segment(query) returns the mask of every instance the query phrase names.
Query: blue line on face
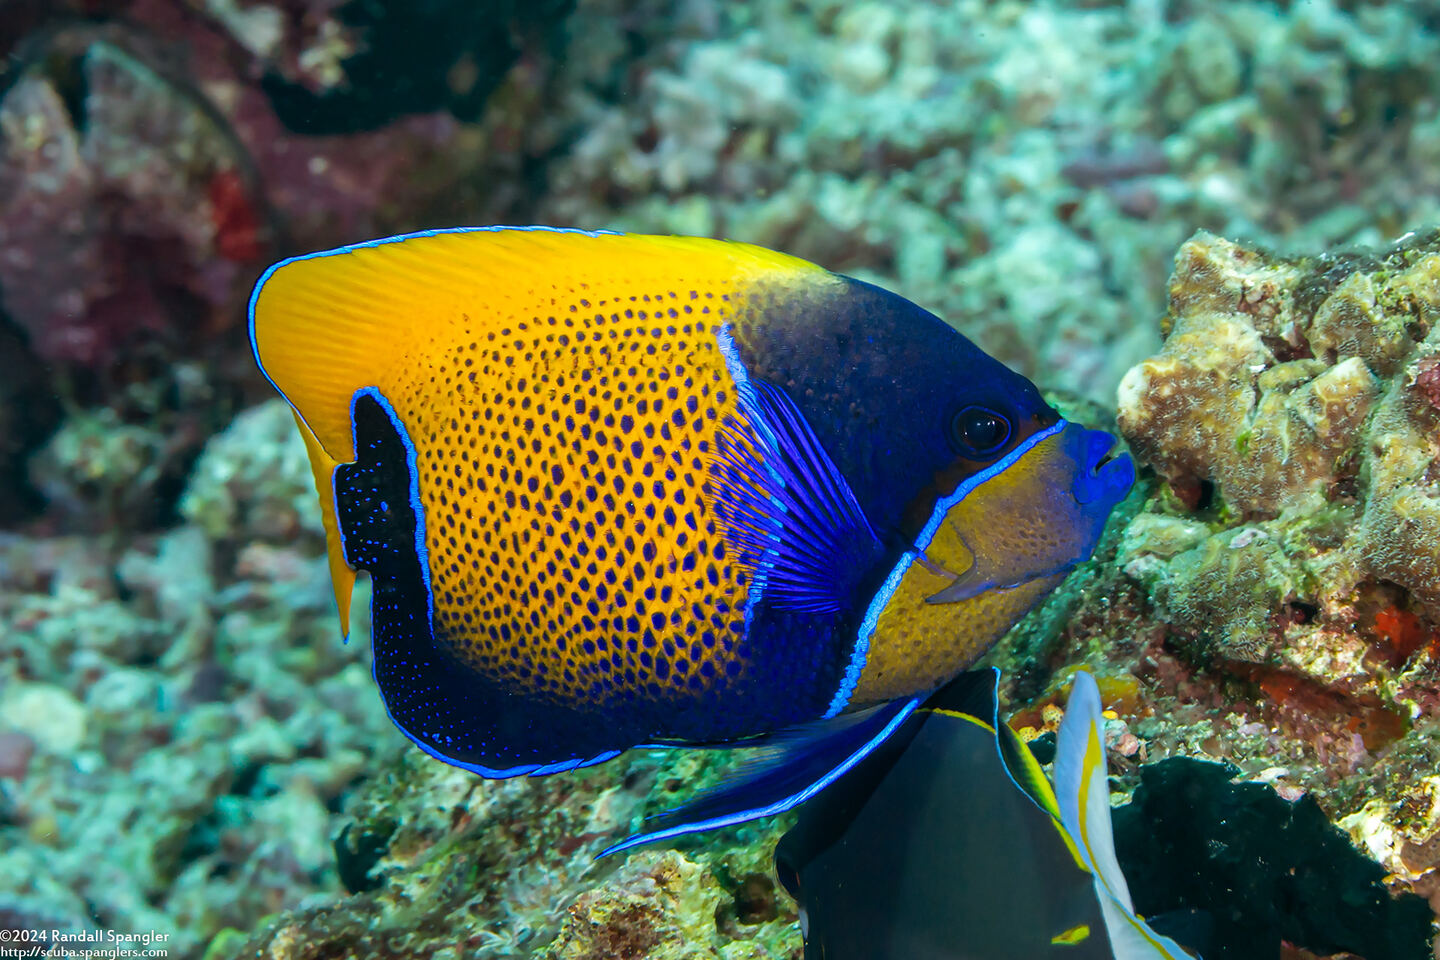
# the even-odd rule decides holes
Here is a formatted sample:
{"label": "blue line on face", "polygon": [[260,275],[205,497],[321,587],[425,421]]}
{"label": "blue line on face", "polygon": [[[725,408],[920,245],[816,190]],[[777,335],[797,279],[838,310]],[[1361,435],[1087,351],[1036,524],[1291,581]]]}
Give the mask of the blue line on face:
{"label": "blue line on face", "polygon": [[929,519],[917,537],[915,546],[918,551],[926,549],[944,521],[949,510],[960,502],[980,485],[1007,469],[1028,452],[1043,441],[1061,432],[1069,425],[1063,418],[1052,425],[1029,436],[1001,459],[961,481],[953,493],[938,500]]}
{"label": "blue line on face", "polygon": [[938,500],[927,522],[916,538],[915,549],[906,551],[886,579],[868,606],[857,633],[857,639],[844,675],[825,715],[827,719],[841,713],[850,701],[868,659],[869,644],[880,615],[889,604],[895,591],[921,551],[928,547],[950,510],[983,483],[1007,469],[1037,445],[1064,430],[1068,425],[1064,419],[1028,437],[1002,458],[962,481],[952,493]]}

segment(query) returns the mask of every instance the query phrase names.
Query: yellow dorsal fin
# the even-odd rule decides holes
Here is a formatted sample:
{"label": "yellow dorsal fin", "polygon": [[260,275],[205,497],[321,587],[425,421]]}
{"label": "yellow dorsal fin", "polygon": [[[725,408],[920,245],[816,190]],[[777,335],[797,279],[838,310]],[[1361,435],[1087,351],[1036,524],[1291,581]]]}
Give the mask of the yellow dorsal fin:
{"label": "yellow dorsal fin", "polygon": [[810,262],[746,244],[700,238],[602,234],[534,228],[459,228],[370,242],[283,261],[261,277],[251,301],[251,335],[257,361],[270,380],[300,414],[330,457],[341,463],[353,461],[349,408],[354,392],[365,385],[388,389],[387,379],[402,359],[446,334],[455,324],[500,326],[546,298],[550,287],[620,281],[643,293],[653,293],[663,285],[719,275],[735,279],[769,270],[821,270]]}

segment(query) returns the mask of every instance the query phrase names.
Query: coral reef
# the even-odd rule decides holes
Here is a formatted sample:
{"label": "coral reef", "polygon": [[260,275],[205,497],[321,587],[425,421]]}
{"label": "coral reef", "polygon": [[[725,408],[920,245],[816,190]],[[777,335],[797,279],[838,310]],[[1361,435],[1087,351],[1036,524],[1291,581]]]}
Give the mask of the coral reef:
{"label": "coral reef", "polygon": [[369,675],[362,601],[351,646],[339,644],[306,462],[283,405],[272,402],[242,343],[245,291],[269,259],[392,232],[460,222],[526,222],[723,235],[777,247],[903,291],[1048,388],[1105,405],[1128,368],[1120,422],[1156,477],[1117,516],[1105,546],[996,651],[1016,725],[1041,738],[1055,723],[1069,667],[1086,662],[1101,672],[1118,784],[1133,787],[1148,763],[1167,756],[1221,757],[1286,800],[1307,796],[1390,874],[1390,885],[1440,901],[1440,633],[1435,476],[1440,248],[1426,235],[1381,253],[1297,256],[1440,224],[1440,48],[1433,17],[1406,4],[1138,3],[586,0],[537,4],[414,3],[408,33],[375,4],[326,0],[12,0],[0,31],[0,544],[0,923],[168,930],[174,957],[479,955],[797,957],[793,905],[775,889],[767,858],[785,823],[763,822],[607,863],[592,854],[719,776],[735,761],[721,753],[635,755],[578,775],[493,784],[433,763],[408,748],[386,719]]}
{"label": "coral reef", "polygon": [[651,803],[675,802],[675,790],[696,788],[708,780],[691,757],[636,754],[629,761],[564,777],[486,782],[409,750],[386,760],[387,772],[361,787],[336,843],[342,875],[355,894],[342,902],[282,914],[247,938],[228,936],[211,947],[211,957],[297,958],[341,953],[388,958],[417,958],[471,951],[488,956],[534,956],[587,960],[618,956],[720,958],[730,960],[790,957],[799,945],[794,912],[772,879],[769,861],[779,832],[771,825],[728,832],[723,843],[691,843],[688,851],[641,852],[622,861],[593,859],[598,851],[633,827]]}
{"label": "coral reef", "polygon": [[[165,931],[177,956],[196,955],[215,931],[227,926],[250,927],[258,917],[298,903],[305,892],[340,888],[328,835],[338,800],[366,767],[376,745],[395,735],[373,693],[362,650],[337,643],[325,563],[318,536],[294,537],[294,467],[309,482],[299,438],[262,428],[269,406],[242,418],[233,440],[222,434],[199,464],[196,482],[184,499],[203,517],[227,517],[223,540],[192,524],[106,546],[90,538],[5,535],[0,544],[0,899],[33,903],[37,915],[76,918],[123,932]],[[281,543],[274,522],[292,515]],[[238,439],[243,440],[245,459],[233,462]]]}
{"label": "coral reef", "polygon": [[1439,234],[1412,235],[1381,251],[1282,257],[1200,232],[1177,252],[1161,352],[1132,368],[1120,387],[1118,422],[1133,451],[1157,473],[1132,516],[1120,518],[1112,543],[1011,637],[1009,649],[999,652],[1014,699],[1031,701],[1014,719],[1033,736],[1053,727],[1052,710],[1071,664],[1085,661],[1108,678],[1122,781],[1133,783],[1140,764],[1172,755],[1226,759],[1288,800],[1308,795],[1385,869],[1390,886],[1420,894],[1440,911],[1440,861],[1429,853],[1440,835],[1440,714],[1440,606],[1440,523],[1435,512],[1440,419],[1426,380],[1435,356]]}
{"label": "coral reef", "polygon": [[[1371,619],[1386,606],[1382,585],[1402,588],[1402,601],[1433,622],[1440,613],[1440,498],[1434,471],[1440,451],[1440,412],[1425,393],[1425,375],[1440,348],[1433,331],[1440,304],[1440,236],[1411,237],[1385,253],[1281,261],[1203,233],[1185,244],[1177,255],[1164,350],[1128,373],[1120,388],[1119,424],[1136,453],[1154,466],[1177,496],[1212,485],[1207,511],[1221,521],[1219,530],[1158,512],[1136,522],[1128,532],[1123,559],[1148,582],[1174,627],[1218,644],[1223,658],[1276,663],[1326,677],[1369,674],[1362,644],[1342,667],[1333,649],[1320,661],[1296,635],[1360,620],[1366,598]],[[1288,604],[1307,624],[1285,625],[1276,616]]]}
{"label": "coral reef", "polygon": [[[27,335],[37,357],[93,367],[143,337],[162,334],[201,338],[234,321],[235,305],[248,279],[236,263],[256,258],[263,250],[259,221],[250,215],[247,238],[225,229],[224,204],[238,211],[250,192],[233,143],[211,113],[117,45],[96,38],[74,64],[83,99],[75,116],[56,82],[37,67],[20,74],[0,104],[0,197],[0,284],[5,312]],[[169,317],[182,305],[205,304],[208,310],[191,312],[183,329]]]}

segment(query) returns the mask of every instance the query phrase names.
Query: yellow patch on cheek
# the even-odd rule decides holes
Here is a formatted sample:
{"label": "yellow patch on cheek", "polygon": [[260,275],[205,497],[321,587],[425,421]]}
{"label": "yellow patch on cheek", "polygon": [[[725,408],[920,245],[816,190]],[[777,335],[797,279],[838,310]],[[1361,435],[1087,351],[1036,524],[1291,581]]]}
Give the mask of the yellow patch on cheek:
{"label": "yellow patch on cheek", "polygon": [[975,662],[1030,607],[1060,582],[1061,576],[1041,578],[1012,589],[988,591],[960,602],[932,604],[926,600],[952,584],[953,577],[935,573],[918,561],[909,567],[876,623],[865,664],[851,702],[856,705],[893,699],[938,687]]}

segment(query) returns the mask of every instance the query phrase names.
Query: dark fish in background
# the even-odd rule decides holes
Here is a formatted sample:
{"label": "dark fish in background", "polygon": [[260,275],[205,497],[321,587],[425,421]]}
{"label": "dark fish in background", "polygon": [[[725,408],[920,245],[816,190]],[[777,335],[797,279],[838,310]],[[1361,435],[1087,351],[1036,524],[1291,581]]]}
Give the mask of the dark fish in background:
{"label": "dark fish in background", "polygon": [[780,881],[800,904],[807,960],[874,960],[903,957],[918,960],[1151,960],[1191,956],[1134,914],[1127,883],[1114,856],[1099,693],[1090,674],[1078,672],[1057,741],[1053,790],[1032,753],[997,716],[994,670],[962,675],[927,701],[894,734],[826,792],[802,808],[798,824],[781,839],[775,855]]}
{"label": "dark fish in background", "polygon": [[1111,456],[1112,436],[1063,421],[1029,381],[1002,366],[932,314],[893,294],[761,247],[703,239],[598,234],[542,228],[463,228],[380,240],[284,261],[261,277],[250,306],[256,362],[294,408],[319,489],[343,628],[356,569],[371,573],[375,675],[392,719],[430,754],[488,777],[548,773],[600,762],[634,746],[762,744],[744,784],[658,822],[647,837],[666,836],[779,811],[809,795],[883,740],[923,697],[967,667],[1092,550],[1107,516],[1134,481],[1129,456]]}

